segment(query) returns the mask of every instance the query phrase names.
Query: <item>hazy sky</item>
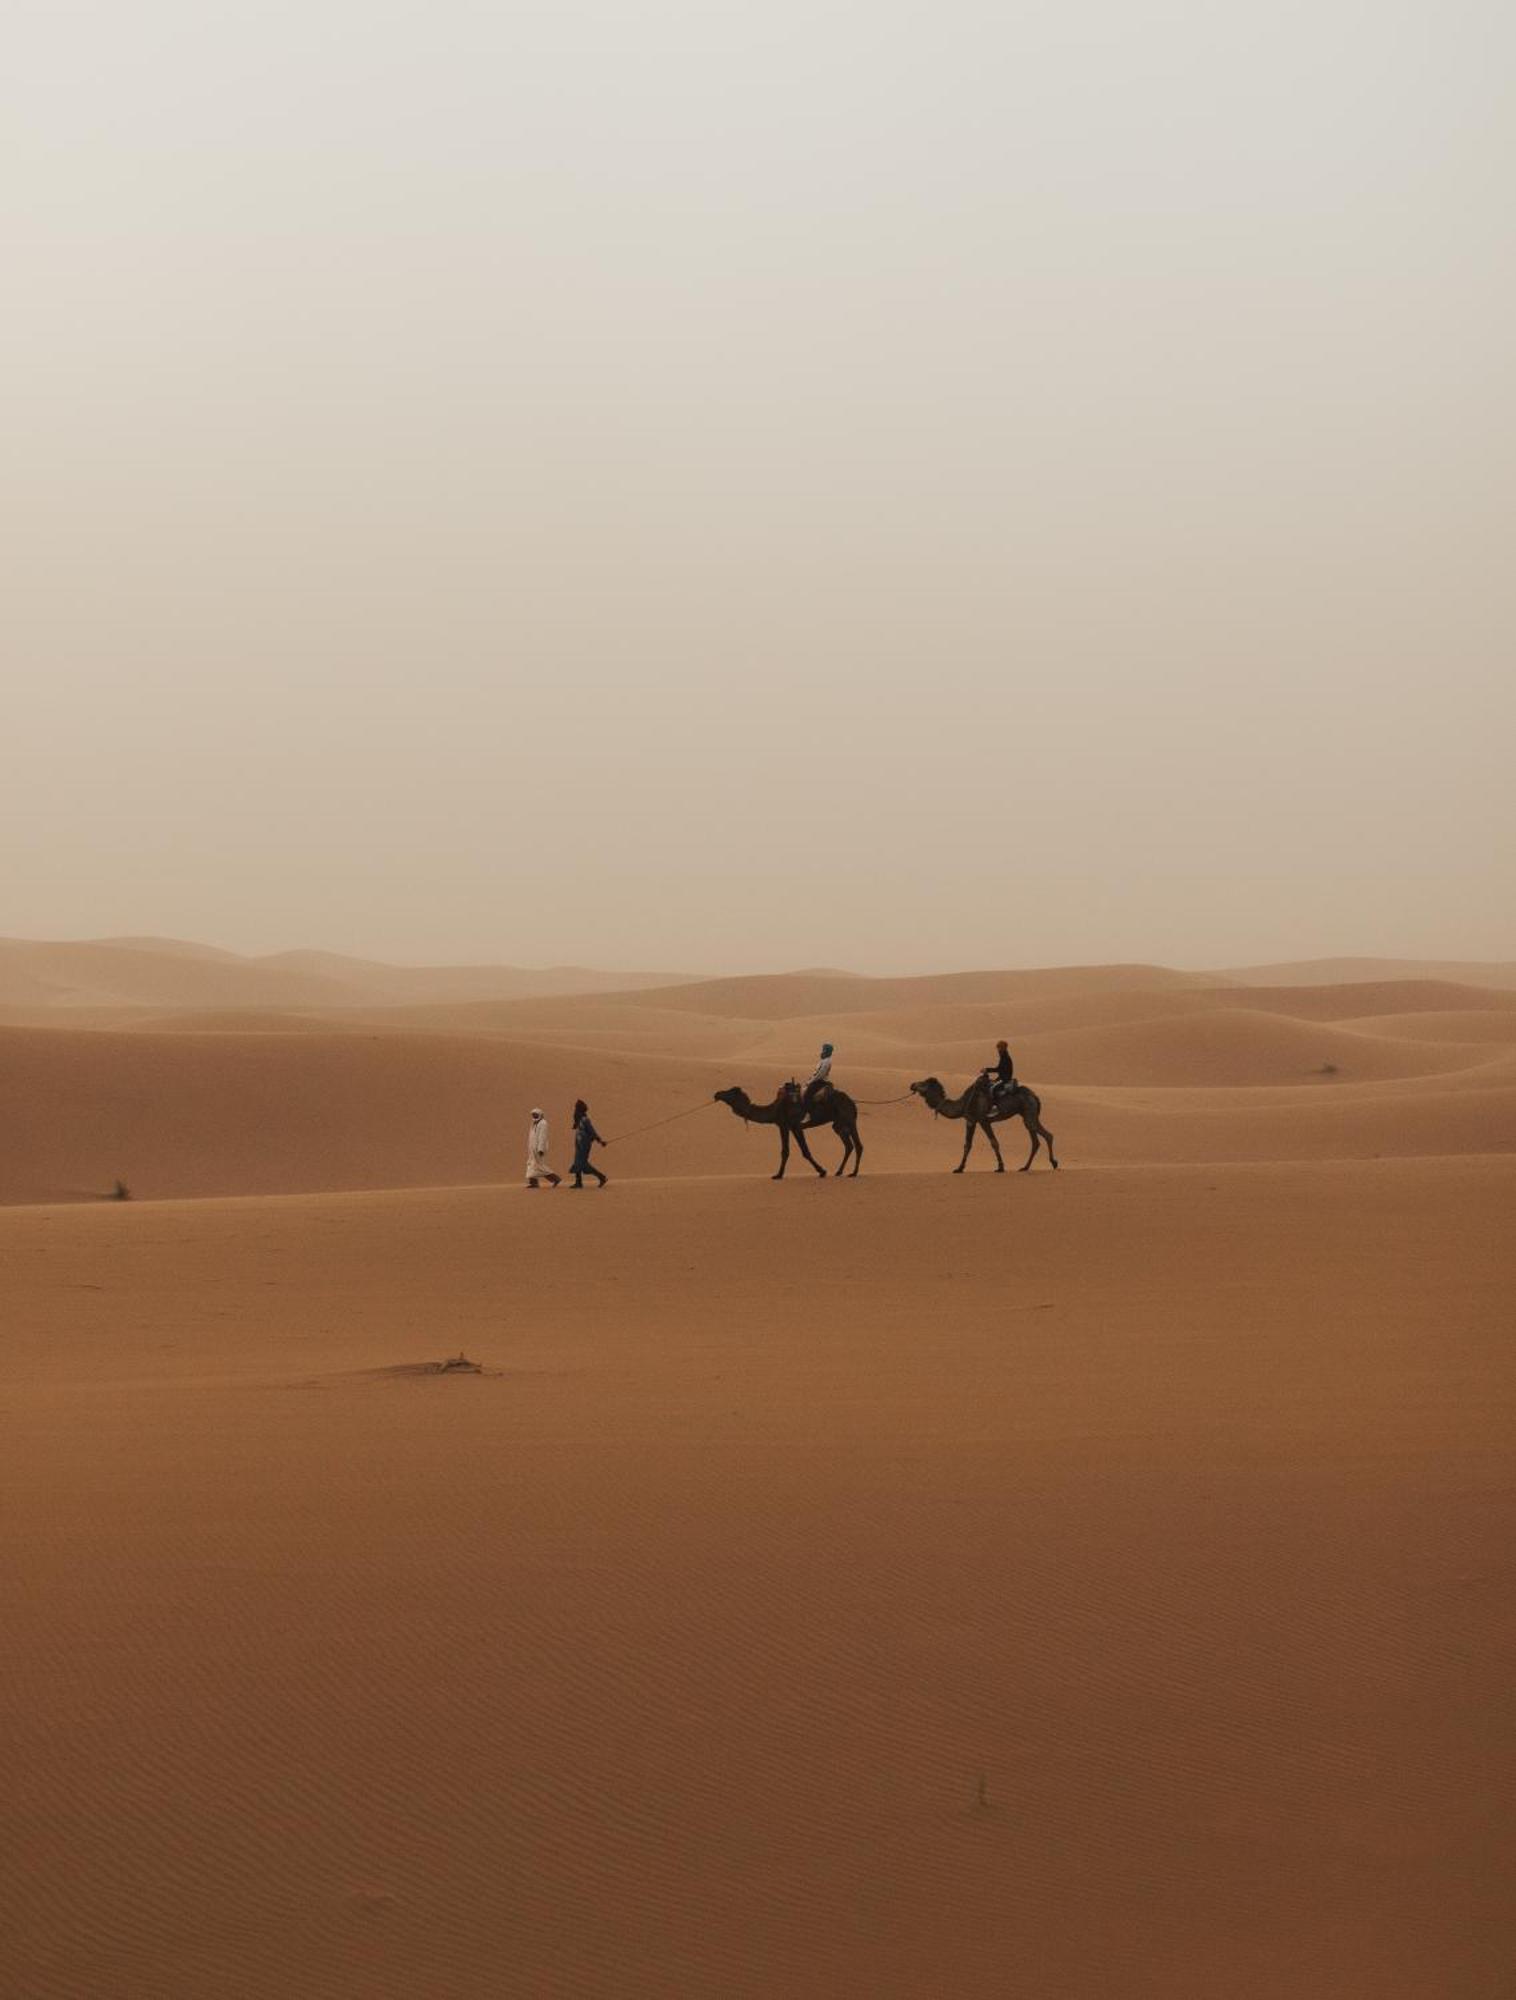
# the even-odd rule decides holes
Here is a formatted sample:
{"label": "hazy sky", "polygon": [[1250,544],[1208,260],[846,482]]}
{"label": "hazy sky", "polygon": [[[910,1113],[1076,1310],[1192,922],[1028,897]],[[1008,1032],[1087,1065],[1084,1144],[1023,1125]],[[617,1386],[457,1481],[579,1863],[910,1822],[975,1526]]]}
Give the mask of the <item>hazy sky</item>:
{"label": "hazy sky", "polygon": [[165,933],[259,951],[306,944],[383,956],[735,970],[824,963],[881,971],[1139,957],[1193,965],[1336,951],[1516,956],[1516,573],[1514,10],[1500,0],[984,0],[10,0],[4,46],[6,696],[0,716],[0,934]]}

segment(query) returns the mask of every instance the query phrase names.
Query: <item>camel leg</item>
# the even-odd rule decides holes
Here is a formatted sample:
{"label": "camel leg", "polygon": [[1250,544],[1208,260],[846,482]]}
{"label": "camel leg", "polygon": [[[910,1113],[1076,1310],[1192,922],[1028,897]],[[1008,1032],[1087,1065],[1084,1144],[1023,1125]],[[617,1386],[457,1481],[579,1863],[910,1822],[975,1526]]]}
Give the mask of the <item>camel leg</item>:
{"label": "camel leg", "polygon": [[976,1122],[969,1118],[966,1122],[966,1133],[963,1151],[959,1164],[953,1171],[961,1174],[965,1169],[977,1130]]}
{"label": "camel leg", "polygon": [[1031,1149],[1025,1163],[1020,1171],[1025,1172],[1029,1170],[1039,1149],[1040,1143],[1038,1127],[1035,1121],[1030,1118],[1024,1118],[1023,1122],[1031,1139]]}
{"label": "camel leg", "polygon": [[790,1139],[788,1127],[781,1122],[779,1128],[781,1147],[780,1163],[778,1171],[771,1178],[777,1181],[783,1179],[788,1162],[790,1150]]}
{"label": "camel leg", "polygon": [[986,1122],[984,1129],[986,1137],[993,1151],[996,1162],[995,1172],[1002,1174],[1005,1170],[1004,1161],[1000,1146],[991,1124]]}
{"label": "camel leg", "polygon": [[863,1151],[861,1136],[858,1128],[856,1124],[851,1127],[850,1134],[854,1151],[852,1171],[852,1177],[857,1177],[860,1168]]}
{"label": "camel leg", "polygon": [[1053,1136],[1039,1120],[1037,1124],[1037,1133],[1046,1145],[1053,1169],[1057,1170],[1059,1164],[1054,1149]]}
{"label": "camel leg", "polygon": [[803,1128],[796,1126],[794,1136],[802,1155],[820,1177],[827,1177],[827,1170],[817,1161],[807,1145]]}
{"label": "camel leg", "polygon": [[838,1167],[835,1171],[835,1177],[842,1177],[845,1173],[852,1155],[853,1143],[850,1133],[843,1127],[839,1126],[835,1128],[837,1135],[842,1141],[844,1149],[842,1157]]}

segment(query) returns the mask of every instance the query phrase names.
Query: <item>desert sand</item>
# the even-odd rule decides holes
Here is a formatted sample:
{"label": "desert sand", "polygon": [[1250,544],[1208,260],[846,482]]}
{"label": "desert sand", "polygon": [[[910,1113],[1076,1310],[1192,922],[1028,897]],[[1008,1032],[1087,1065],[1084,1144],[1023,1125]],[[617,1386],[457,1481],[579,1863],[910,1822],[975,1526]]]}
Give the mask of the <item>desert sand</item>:
{"label": "desert sand", "polygon": [[[232,967],[136,941],[129,979],[51,985],[17,947],[0,1046],[7,1115],[0,1174],[7,1783],[0,1795],[0,1991],[34,2000],[389,2000],[555,1995],[1491,1996],[1510,1991],[1512,1863],[1513,1207],[1516,1203],[1516,998],[1496,969],[1320,979],[1120,967],[870,981],[834,974],[632,985],[585,973],[560,994],[359,980],[262,996]],[[1004,1032],[1058,1139],[1063,1171],[952,1176],[962,1134],[913,1101],[865,1107],[863,1177],[770,1183],[776,1143],[707,1101],[728,1082],[766,1093],[827,1035],[856,1096],[892,1100],[928,1071],[958,1088]],[[611,1137],[608,1190],[527,1195],[518,1184],[526,1108],[542,1100],[563,1130],[576,1092]],[[481,1372],[431,1372],[462,1351]]]}

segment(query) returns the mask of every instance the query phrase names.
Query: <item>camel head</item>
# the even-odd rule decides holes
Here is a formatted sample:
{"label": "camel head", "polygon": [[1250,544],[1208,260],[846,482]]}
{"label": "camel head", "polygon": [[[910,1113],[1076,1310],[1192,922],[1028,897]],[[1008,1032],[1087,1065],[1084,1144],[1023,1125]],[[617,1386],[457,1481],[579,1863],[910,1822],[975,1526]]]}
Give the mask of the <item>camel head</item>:
{"label": "camel head", "polygon": [[724,1103],[740,1115],[746,1111],[750,1103],[747,1093],[739,1087],[733,1086],[715,1092],[712,1100]]}
{"label": "camel head", "polygon": [[910,1092],[919,1096],[931,1107],[944,1100],[946,1095],[944,1088],[940,1081],[933,1076],[910,1084]]}

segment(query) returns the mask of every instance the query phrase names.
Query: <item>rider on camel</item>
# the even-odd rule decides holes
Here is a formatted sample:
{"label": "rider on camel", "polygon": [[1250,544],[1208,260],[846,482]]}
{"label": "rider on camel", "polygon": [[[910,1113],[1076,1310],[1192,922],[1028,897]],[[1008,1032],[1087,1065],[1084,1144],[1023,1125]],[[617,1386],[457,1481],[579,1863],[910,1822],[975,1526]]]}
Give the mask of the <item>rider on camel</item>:
{"label": "rider on camel", "polygon": [[997,1103],[1002,1103],[1015,1087],[1013,1063],[1006,1040],[997,1041],[997,1061],[992,1065],[986,1067],[982,1074],[991,1079],[993,1095]]}
{"label": "rider on camel", "polygon": [[830,1076],[834,1047],[829,1041],[822,1044],[818,1065],[804,1088],[801,1097],[801,1109],[807,1113],[813,1108],[818,1098],[831,1088]]}

